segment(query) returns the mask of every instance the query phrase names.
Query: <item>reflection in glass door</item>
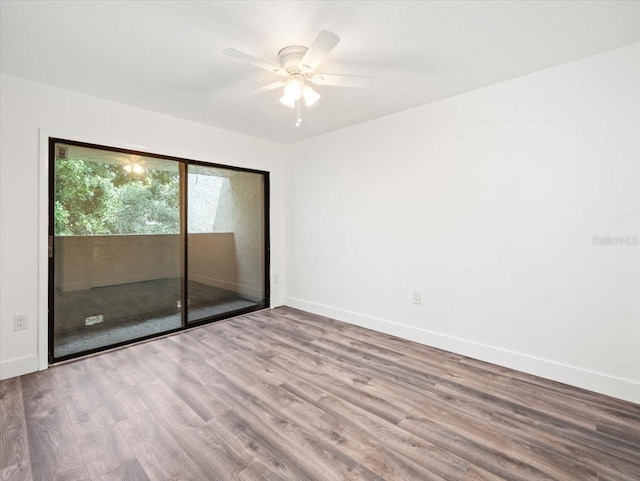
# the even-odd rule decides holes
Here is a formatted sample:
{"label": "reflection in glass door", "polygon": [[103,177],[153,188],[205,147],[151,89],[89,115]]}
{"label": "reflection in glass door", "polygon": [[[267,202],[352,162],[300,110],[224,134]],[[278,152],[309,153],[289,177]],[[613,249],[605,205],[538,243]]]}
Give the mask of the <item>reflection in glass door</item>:
{"label": "reflection in glass door", "polygon": [[197,164],[190,161],[60,140],[50,139],[50,216],[49,335],[50,357],[53,362],[185,328],[192,323],[206,322],[268,306],[266,205],[267,174]]}
{"label": "reflection in glass door", "polygon": [[265,300],[265,227],[264,222],[265,176],[258,173],[232,170],[191,163],[188,167],[188,322],[192,323],[225,313],[263,305]]}

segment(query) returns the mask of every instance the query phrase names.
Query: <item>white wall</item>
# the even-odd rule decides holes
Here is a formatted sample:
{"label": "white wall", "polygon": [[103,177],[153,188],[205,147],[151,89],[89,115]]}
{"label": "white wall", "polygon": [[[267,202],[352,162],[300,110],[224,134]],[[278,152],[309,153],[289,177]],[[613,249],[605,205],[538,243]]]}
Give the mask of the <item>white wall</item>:
{"label": "white wall", "polygon": [[[46,359],[38,359],[38,324],[46,325],[46,319],[39,315],[39,254],[42,250],[42,241],[39,237],[39,208],[47,194],[39,189],[39,175],[45,174],[39,166],[39,129],[48,134],[76,140],[131,147],[140,150],[217,163],[271,171],[271,272],[282,277],[283,261],[283,146],[201,125],[1,74],[0,80],[0,370],[0,379],[35,370],[46,363]],[[15,314],[28,314],[28,330],[14,332],[12,326]],[[282,283],[272,283],[272,306],[282,302]]]}
{"label": "white wall", "polygon": [[[640,43],[287,146],[287,304],[589,389],[640,402],[640,246],[592,246],[592,236],[640,235]],[[412,305],[412,291],[422,291],[422,305]]]}

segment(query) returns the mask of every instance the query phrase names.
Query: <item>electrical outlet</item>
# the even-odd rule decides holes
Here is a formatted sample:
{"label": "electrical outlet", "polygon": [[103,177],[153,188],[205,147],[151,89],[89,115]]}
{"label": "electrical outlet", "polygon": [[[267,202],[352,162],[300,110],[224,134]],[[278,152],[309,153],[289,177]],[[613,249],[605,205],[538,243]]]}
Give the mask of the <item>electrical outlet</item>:
{"label": "electrical outlet", "polygon": [[274,278],[274,284],[278,284],[279,282],[279,275],[277,274],[275,274],[273,280]]}
{"label": "electrical outlet", "polygon": [[25,314],[22,314],[14,316],[13,321],[14,319],[14,331],[23,330],[27,329],[27,315]]}
{"label": "electrical outlet", "polygon": [[413,293],[413,304],[417,304],[417,305],[421,304],[421,292],[417,291]]}

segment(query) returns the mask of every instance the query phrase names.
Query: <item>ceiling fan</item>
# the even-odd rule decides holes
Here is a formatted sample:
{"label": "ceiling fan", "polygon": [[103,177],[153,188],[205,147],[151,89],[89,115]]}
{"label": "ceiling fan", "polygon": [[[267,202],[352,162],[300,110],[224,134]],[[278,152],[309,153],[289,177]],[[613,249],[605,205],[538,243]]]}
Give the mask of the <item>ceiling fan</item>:
{"label": "ceiling fan", "polygon": [[310,47],[293,45],[281,49],[278,54],[279,66],[231,48],[223,50],[224,54],[233,58],[250,63],[258,67],[269,71],[286,79],[266,85],[255,90],[250,93],[259,94],[283,87],[283,95],[280,100],[281,103],[297,111],[296,127],[302,122],[300,111],[301,101],[308,108],[319,100],[320,96],[309,84],[321,86],[332,86],[358,88],[367,88],[372,77],[328,74],[313,74],[314,70],[326,56],[338,43],[341,39],[337,35],[322,29]]}

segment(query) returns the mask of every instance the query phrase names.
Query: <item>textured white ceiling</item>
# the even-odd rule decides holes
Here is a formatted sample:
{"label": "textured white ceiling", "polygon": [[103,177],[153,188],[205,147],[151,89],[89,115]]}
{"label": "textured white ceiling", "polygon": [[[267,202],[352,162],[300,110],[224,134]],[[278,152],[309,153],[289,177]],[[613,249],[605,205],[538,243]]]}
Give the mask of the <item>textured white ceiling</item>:
{"label": "textured white ceiling", "polygon": [[[465,92],[640,40],[640,1],[590,1],[404,2],[400,1],[218,2],[111,2],[1,1],[0,6],[0,66],[1,72],[281,143],[287,143]],[[372,87],[366,91],[346,88],[318,87],[323,99],[303,116],[303,125],[296,129],[294,112],[278,103],[279,90],[252,97],[245,92],[279,79],[273,75],[225,56],[220,52],[228,46],[276,63],[278,50],[290,44],[309,45],[321,29],[331,30],[343,39],[316,72],[374,76]]]}

